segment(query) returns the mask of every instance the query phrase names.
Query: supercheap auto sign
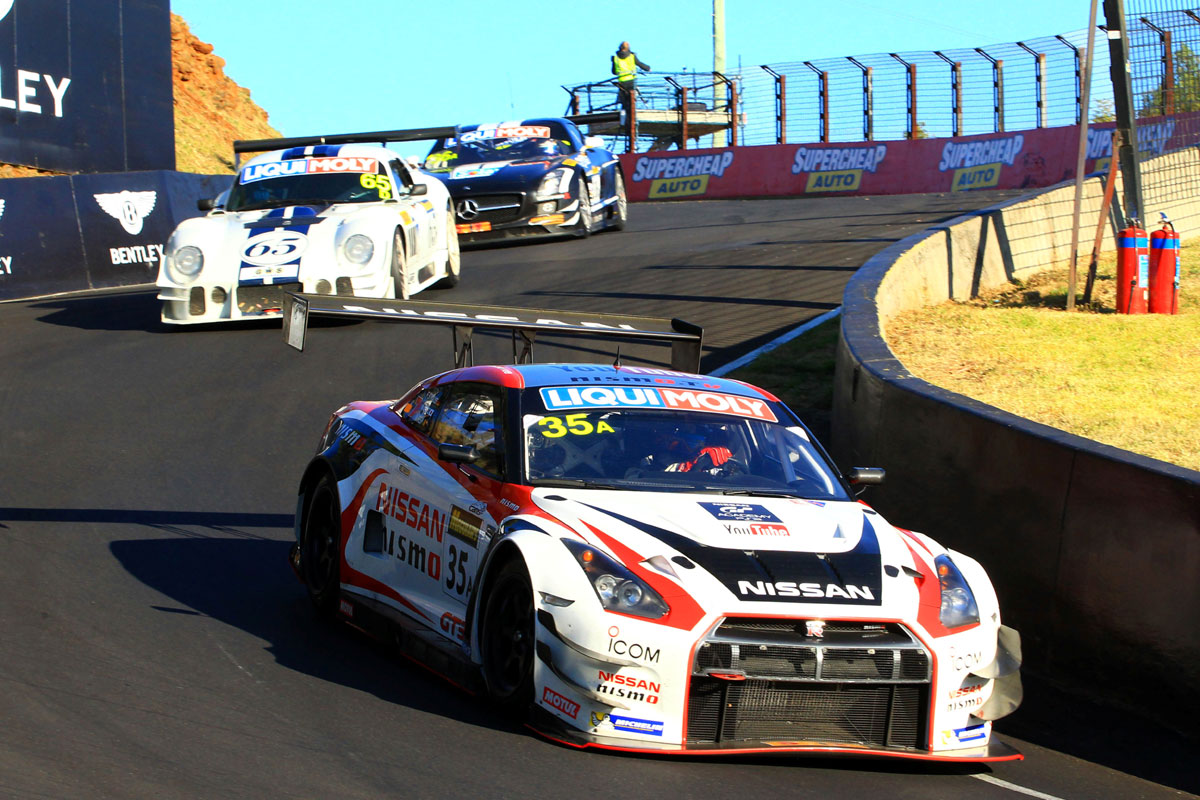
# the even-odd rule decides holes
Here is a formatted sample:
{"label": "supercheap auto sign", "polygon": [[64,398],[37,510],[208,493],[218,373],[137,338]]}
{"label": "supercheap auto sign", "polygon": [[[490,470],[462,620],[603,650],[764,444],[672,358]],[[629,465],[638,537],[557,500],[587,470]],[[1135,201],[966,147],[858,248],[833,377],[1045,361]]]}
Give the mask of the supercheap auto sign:
{"label": "supercheap auto sign", "polygon": [[[1078,140],[1077,125],[1017,132],[937,139],[933,138],[877,142],[816,143],[625,154],[620,157],[631,201],[846,194],[872,195],[1046,187],[1073,177]],[[1170,147],[1184,114],[1170,119],[1142,121],[1147,143],[1139,143],[1144,151],[1157,154]],[[1111,154],[1110,131],[1098,126],[1090,131],[1087,168],[1089,172],[1104,169]]]}
{"label": "supercheap auto sign", "polygon": [[93,172],[174,169],[173,95],[171,77],[169,0],[0,0],[0,161],[65,172]]}

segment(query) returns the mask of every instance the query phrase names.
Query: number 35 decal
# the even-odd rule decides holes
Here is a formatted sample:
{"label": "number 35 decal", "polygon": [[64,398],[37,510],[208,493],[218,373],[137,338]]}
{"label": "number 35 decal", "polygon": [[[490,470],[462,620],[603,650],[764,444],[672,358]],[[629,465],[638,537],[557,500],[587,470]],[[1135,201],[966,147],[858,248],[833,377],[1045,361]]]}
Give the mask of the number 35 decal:
{"label": "number 35 decal", "polygon": [[587,413],[568,414],[563,418],[551,416],[543,418],[538,424],[545,429],[541,433],[548,438],[559,438],[569,434],[584,436],[594,433],[611,433],[616,431],[606,422],[602,419],[595,425],[587,419]]}

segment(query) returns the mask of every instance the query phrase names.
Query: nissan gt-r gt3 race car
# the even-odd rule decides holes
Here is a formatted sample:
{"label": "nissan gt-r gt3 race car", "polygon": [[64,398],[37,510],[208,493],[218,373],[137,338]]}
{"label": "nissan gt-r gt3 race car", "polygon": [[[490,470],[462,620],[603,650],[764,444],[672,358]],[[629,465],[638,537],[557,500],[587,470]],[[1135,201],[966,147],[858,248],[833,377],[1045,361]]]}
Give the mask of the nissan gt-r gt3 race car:
{"label": "nissan gt-r gt3 race car", "polygon": [[[525,364],[463,367],[423,380],[397,400],[351,402],[334,413],[300,482],[292,563],[317,608],[392,642],[458,683],[526,716],[535,731],[573,746],[661,752],[812,752],[974,761],[1020,758],[992,736],[992,723],[1020,703],[1019,635],[1001,624],[997,597],[981,565],[919,534],[895,527],[853,495],[852,484],[882,481],[881,470],[839,472],[802,422],[774,396],[749,384],[670,369],[607,364]],[[289,315],[290,341],[302,334],[308,313],[488,326],[669,338],[666,321],[528,310],[298,296]]]}
{"label": "nissan gt-r gt3 race car", "polygon": [[[164,323],[183,324],[278,316],[287,291],[374,297],[407,297],[433,285],[456,286],[460,276],[460,258],[449,195],[441,181],[410,168],[396,153],[380,145],[350,143],[285,147],[253,157],[239,171],[231,188],[213,201],[200,203],[207,216],[183,221],[169,239],[157,281]],[[235,149],[262,148],[305,140],[266,140],[239,144]]]}
{"label": "nissan gt-r gt3 race car", "polygon": [[604,228],[623,229],[628,213],[624,181],[617,156],[605,149],[601,138],[585,136],[569,118],[544,118],[505,122],[459,126],[452,136],[438,139],[424,162],[425,171],[443,180],[454,199],[458,234],[466,241],[483,241],[534,235],[564,235],[585,236]]}

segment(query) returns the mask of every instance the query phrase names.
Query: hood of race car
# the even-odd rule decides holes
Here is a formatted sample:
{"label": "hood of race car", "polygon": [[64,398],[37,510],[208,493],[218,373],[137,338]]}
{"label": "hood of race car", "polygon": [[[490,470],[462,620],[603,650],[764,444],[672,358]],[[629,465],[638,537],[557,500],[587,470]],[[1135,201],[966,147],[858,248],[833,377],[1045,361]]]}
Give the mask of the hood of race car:
{"label": "hood of race car", "polygon": [[[899,573],[894,567],[885,572],[884,565],[909,565],[912,559],[897,533],[881,517],[857,503],[812,501],[788,498],[733,498],[716,495],[552,489],[537,489],[532,496],[537,505],[588,540],[631,550],[642,560],[660,555],[683,567],[676,571],[686,584],[693,570],[674,557],[680,556],[716,579],[738,599],[747,602],[797,602],[879,607],[884,601],[885,578]],[[911,588],[911,578],[902,581]]]}
{"label": "hood of race car", "polygon": [[564,164],[566,155],[546,159],[513,161],[497,161],[457,166],[448,171],[432,173],[446,184],[452,195],[457,196],[469,193],[492,193],[536,188],[541,179],[550,171]]}
{"label": "hood of race car", "polygon": [[[361,204],[314,205],[309,205],[216,214],[190,221],[188,243],[201,242],[206,253],[205,274],[208,280],[235,280],[243,284],[295,279],[308,259],[328,266],[334,259],[334,240],[341,224],[366,210]],[[376,248],[384,246],[385,242],[376,242]]]}

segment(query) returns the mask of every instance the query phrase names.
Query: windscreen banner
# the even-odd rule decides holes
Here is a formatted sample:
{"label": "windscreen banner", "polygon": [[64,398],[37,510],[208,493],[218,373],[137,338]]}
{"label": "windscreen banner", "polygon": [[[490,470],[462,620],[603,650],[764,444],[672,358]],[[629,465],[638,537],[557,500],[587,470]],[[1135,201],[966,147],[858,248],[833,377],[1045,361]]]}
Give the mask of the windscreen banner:
{"label": "windscreen banner", "polygon": [[24,178],[0,180],[0,300],[34,297],[81,290],[154,283],[170,232],[181,220],[199,215],[197,200],[214,197],[229,186],[233,177],[156,171],[114,174]]}
{"label": "windscreen banner", "polygon": [[174,121],[169,0],[0,0],[0,163],[25,165],[56,172],[103,172],[174,169]]}
{"label": "windscreen banner", "polygon": [[[625,154],[620,156],[630,201],[786,196],[873,195],[956,192],[986,189],[1039,189],[1074,178],[1078,147],[1078,125],[966,137],[869,142],[774,145]],[[1158,155],[1186,144],[1181,135],[1186,117],[1200,117],[1200,111],[1139,121],[1139,149],[1147,155]],[[1107,170],[1110,159],[1112,122],[1089,126],[1085,173]]]}

